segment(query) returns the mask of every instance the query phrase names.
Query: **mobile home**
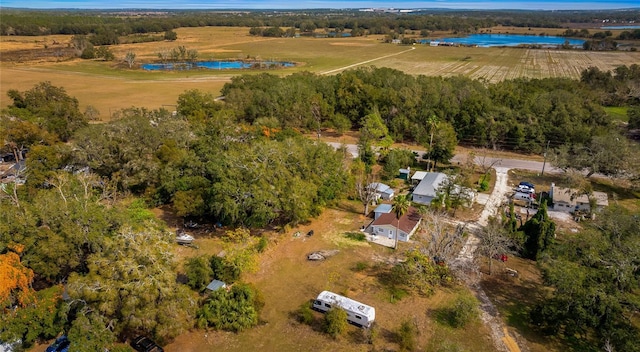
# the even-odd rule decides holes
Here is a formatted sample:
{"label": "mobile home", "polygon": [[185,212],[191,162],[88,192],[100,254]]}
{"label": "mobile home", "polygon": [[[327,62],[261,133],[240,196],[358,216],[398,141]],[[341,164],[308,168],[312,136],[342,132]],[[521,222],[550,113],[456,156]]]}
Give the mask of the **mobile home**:
{"label": "mobile home", "polygon": [[346,311],[349,323],[362,327],[370,327],[375,319],[375,309],[372,307],[343,296],[327,291],[322,291],[314,301],[313,306],[314,309],[325,313],[335,306],[341,308]]}

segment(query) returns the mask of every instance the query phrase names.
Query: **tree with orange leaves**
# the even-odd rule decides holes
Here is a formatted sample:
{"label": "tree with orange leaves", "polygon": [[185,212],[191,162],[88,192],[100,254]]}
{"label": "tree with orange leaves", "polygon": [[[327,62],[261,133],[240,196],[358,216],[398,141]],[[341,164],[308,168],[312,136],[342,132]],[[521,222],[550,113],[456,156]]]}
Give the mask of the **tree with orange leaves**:
{"label": "tree with orange leaves", "polygon": [[16,251],[11,251],[0,255],[0,307],[5,308],[15,305],[24,306],[33,298],[33,290],[31,287],[34,275],[32,270],[23,266],[20,260],[19,254],[21,251],[20,245],[17,245],[10,248]]}

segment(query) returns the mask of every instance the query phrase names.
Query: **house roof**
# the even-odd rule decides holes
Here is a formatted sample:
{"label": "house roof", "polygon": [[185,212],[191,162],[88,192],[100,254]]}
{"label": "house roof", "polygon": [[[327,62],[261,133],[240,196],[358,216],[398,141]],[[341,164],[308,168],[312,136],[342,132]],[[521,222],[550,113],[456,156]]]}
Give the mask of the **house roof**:
{"label": "house roof", "polygon": [[[562,202],[570,204],[588,204],[589,202],[587,195],[583,194],[571,200],[571,196],[579,191],[574,189],[554,186],[553,189],[553,202]],[[594,191],[593,195],[596,199],[596,204],[599,206],[608,206],[608,196],[605,192]]]}
{"label": "house roof", "polygon": [[226,285],[223,281],[217,280],[213,280],[208,284],[206,288],[212,291],[215,291],[226,287]]}
{"label": "house roof", "polygon": [[372,183],[368,186],[371,187],[375,187],[377,193],[384,193],[392,195],[394,194],[394,190],[389,186],[385,184],[381,183]]}
{"label": "house roof", "polygon": [[414,174],[411,178],[412,180],[416,180],[421,181],[426,176],[428,172],[424,171],[418,171],[414,173]]}
{"label": "house roof", "polygon": [[393,207],[392,206],[391,204],[380,204],[375,208],[374,213],[389,213],[391,212]]}
{"label": "house roof", "polygon": [[442,173],[427,172],[424,177],[416,187],[412,193],[423,196],[435,197],[437,188],[442,184],[446,177],[446,175]]}
{"label": "house roof", "polygon": [[[406,233],[411,233],[419,223],[421,219],[420,213],[417,208],[410,206],[407,211],[400,219],[399,226],[400,230]],[[394,212],[392,212],[381,214],[377,219],[373,221],[372,226],[376,226],[389,225],[395,227],[398,225],[398,221]]]}

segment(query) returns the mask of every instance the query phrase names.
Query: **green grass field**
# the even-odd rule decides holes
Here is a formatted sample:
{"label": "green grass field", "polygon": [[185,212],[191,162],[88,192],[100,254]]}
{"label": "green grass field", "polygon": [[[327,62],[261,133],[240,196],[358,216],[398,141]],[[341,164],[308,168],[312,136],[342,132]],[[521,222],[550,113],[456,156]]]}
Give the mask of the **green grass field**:
{"label": "green grass field", "polygon": [[[447,76],[462,75],[491,82],[520,77],[540,78],[549,77],[565,77],[578,78],[582,70],[594,66],[606,71],[622,65],[640,62],[640,52],[587,52],[580,50],[565,51],[542,49],[443,47],[432,47],[424,45],[404,46],[384,43],[382,35],[348,38],[265,38],[248,36],[249,28],[231,27],[177,28],[178,40],[174,42],[156,42],[120,45],[112,47],[117,60],[110,62],[92,61],[76,59],[62,62],[45,61],[5,62],[0,63],[0,108],[11,104],[6,95],[8,89],[27,90],[40,81],[49,81],[54,85],[64,87],[69,94],[78,98],[82,109],[89,105],[98,109],[102,119],[108,119],[113,111],[134,106],[156,108],[175,104],[177,96],[188,89],[200,89],[216,95],[232,75],[263,72],[255,70],[208,70],[169,72],[148,72],[137,68],[129,69],[121,62],[128,51],[136,53],[138,63],[156,61],[159,52],[171,50],[179,46],[197,50],[200,60],[256,58],[260,59],[291,61],[298,63],[296,67],[268,71],[273,74],[284,75],[306,70],[318,74],[335,74],[349,68],[364,66],[390,67],[414,75]],[[54,40],[48,37],[0,37],[0,54],[22,49],[37,49]],[[64,46],[70,40],[70,36],[54,36],[57,42]],[[491,31],[510,32],[509,27]]]}

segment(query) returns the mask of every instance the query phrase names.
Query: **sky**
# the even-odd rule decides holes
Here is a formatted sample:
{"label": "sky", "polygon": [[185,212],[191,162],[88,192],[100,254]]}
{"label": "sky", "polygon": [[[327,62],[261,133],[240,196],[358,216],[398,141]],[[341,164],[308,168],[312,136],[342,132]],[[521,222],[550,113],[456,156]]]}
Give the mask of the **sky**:
{"label": "sky", "polygon": [[169,0],[35,0],[0,0],[0,7],[14,7],[40,9],[65,8],[86,9],[213,9],[283,9],[346,8],[397,8],[401,9],[418,8],[484,9],[511,9],[534,10],[586,10],[632,8],[640,8],[640,0],[588,1],[570,0],[558,1],[550,0],[528,1],[490,0],[473,1],[445,0],[427,1],[405,0],[396,1],[362,0],[304,0],[298,1],[282,0]]}

